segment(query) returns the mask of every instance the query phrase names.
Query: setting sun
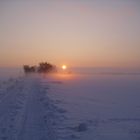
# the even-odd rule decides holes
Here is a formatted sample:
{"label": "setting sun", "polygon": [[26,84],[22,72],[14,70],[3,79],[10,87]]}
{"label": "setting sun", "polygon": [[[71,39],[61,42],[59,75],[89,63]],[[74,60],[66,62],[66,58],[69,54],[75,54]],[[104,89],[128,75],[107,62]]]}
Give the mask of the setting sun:
{"label": "setting sun", "polygon": [[68,68],[67,67],[66,65],[62,65],[62,69],[64,70]]}

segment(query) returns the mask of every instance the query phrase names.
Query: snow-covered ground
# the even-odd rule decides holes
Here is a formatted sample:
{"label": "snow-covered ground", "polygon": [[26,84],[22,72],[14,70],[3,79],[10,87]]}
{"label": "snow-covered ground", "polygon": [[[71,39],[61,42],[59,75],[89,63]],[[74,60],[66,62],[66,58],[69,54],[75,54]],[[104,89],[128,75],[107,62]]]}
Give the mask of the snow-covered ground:
{"label": "snow-covered ground", "polygon": [[140,75],[95,75],[89,74],[85,75],[63,74],[59,74],[55,76],[43,78],[43,85],[48,85],[49,83],[50,87],[48,94],[50,98],[56,101],[56,105],[65,110],[64,116],[66,116],[60,124],[61,129],[59,130],[60,134],[58,135],[64,137],[61,139],[66,140],[78,139],[83,140],[139,140],[140,138],[140,79]]}
{"label": "snow-covered ground", "polygon": [[53,122],[53,118],[57,108],[53,105],[46,95],[48,93],[46,92],[47,86],[44,88],[40,85],[40,81],[38,78],[32,77],[20,77],[22,78],[15,79],[11,79],[7,82],[1,83],[0,94],[0,140],[56,140],[57,135],[55,133],[55,128],[52,128],[52,123],[55,123],[55,118]]}
{"label": "snow-covered ground", "polygon": [[140,140],[140,75],[119,75],[81,74],[68,74],[47,75],[38,76],[36,75],[24,76],[20,76],[16,78],[11,78],[3,82],[3,78],[0,82],[0,140],[77,140]]}

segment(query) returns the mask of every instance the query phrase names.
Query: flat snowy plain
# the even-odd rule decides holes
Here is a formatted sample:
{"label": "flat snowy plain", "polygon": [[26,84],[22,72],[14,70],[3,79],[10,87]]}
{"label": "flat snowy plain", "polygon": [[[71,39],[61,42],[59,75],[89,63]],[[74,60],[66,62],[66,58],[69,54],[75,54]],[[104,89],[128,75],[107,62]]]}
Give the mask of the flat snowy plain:
{"label": "flat snowy plain", "polygon": [[0,81],[0,140],[140,140],[140,75],[126,74],[74,74],[71,73],[67,74],[44,75],[38,76],[39,75],[20,76],[9,76],[13,78],[1,76]]}

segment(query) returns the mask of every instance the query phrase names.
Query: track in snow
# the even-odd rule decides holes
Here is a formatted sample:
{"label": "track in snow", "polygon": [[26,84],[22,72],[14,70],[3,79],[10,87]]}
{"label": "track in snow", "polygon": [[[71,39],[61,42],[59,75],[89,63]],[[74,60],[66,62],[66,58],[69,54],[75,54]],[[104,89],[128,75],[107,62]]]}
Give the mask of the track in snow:
{"label": "track in snow", "polygon": [[54,121],[53,120],[55,109],[55,105],[54,107],[46,94],[46,90],[44,89],[36,78],[22,77],[24,78],[14,79],[9,82],[10,85],[5,86],[2,90],[2,86],[1,88],[0,105],[0,140],[56,140],[57,138],[57,134],[55,133],[55,129],[53,126]]}

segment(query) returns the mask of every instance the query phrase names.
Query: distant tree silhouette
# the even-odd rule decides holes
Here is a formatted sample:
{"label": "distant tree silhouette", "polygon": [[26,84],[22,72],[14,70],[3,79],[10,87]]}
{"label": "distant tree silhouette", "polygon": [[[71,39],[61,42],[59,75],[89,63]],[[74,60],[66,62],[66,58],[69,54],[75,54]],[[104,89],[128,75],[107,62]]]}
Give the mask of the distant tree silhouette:
{"label": "distant tree silhouette", "polygon": [[52,72],[56,70],[56,67],[53,65],[49,63],[45,62],[41,62],[39,65],[38,70],[39,73],[45,73]]}
{"label": "distant tree silhouette", "polygon": [[25,73],[29,73],[34,72],[36,71],[36,67],[35,66],[31,66],[25,65],[23,67]]}
{"label": "distant tree silhouette", "polygon": [[53,65],[47,62],[43,62],[39,63],[39,66],[34,66],[24,65],[23,68],[25,73],[35,73],[33,72],[43,73],[56,72],[56,66]]}

